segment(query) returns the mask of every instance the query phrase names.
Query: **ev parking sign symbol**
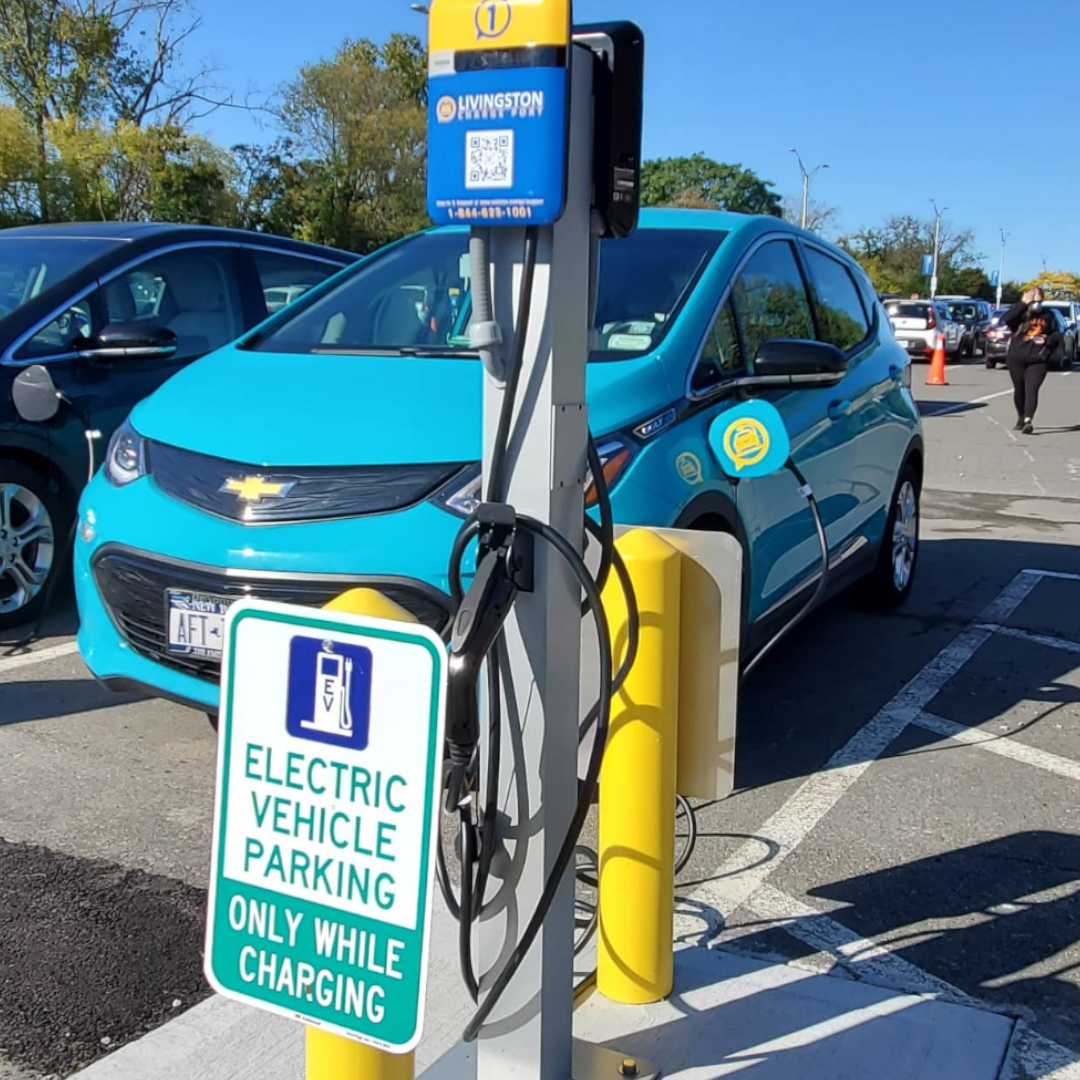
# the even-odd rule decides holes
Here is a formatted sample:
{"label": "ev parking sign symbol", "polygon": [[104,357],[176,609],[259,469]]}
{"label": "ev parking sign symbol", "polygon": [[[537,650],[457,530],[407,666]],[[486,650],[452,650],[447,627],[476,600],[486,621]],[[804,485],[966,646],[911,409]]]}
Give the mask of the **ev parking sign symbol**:
{"label": "ev parking sign symbol", "polygon": [[372,652],[367,647],[297,635],[292,638],[289,650],[289,668],[286,725],[288,733],[294,737],[362,751],[367,749],[369,740],[372,675]]}

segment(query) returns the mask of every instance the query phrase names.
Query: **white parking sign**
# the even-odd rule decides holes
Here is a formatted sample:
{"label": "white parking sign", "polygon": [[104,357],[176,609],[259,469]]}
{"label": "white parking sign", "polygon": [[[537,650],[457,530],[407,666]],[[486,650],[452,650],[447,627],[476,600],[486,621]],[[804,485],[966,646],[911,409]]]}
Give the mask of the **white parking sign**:
{"label": "white parking sign", "polygon": [[385,1049],[406,1053],[418,1043],[422,1030],[445,699],[445,646],[436,634],[419,625],[257,602],[244,602],[230,609],[225,626],[217,793],[206,956],[207,977],[219,992]]}

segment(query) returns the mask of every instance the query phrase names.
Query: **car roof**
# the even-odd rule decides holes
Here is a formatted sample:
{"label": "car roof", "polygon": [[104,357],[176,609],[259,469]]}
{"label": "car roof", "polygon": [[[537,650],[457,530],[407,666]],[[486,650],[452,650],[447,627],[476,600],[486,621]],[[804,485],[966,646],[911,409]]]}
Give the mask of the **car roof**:
{"label": "car roof", "polygon": [[272,234],[215,226],[179,224],[162,222],[75,222],[20,226],[1,230],[0,237],[9,238],[73,239],[81,240],[100,239],[143,246],[162,240],[172,243],[180,243],[213,240],[237,243],[249,243],[259,246],[282,246],[299,251],[320,249],[334,252],[348,261],[354,261],[358,258],[355,254],[323,245],[315,245]]}

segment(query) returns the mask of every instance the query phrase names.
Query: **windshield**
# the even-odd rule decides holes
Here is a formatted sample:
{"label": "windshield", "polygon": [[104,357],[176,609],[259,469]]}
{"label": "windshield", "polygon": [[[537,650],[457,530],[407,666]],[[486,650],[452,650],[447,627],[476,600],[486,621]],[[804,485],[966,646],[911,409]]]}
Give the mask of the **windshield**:
{"label": "windshield", "polygon": [[[299,307],[294,316],[251,344],[256,350],[285,353],[349,353],[384,352],[472,357],[468,338],[471,309],[467,231],[422,234],[374,257],[329,292]],[[647,353],[658,346],[726,235],[715,231],[642,229],[625,239],[602,241],[596,322],[600,343],[590,360],[613,360]]]}
{"label": "windshield", "polygon": [[46,289],[58,283],[115,246],[117,241],[97,239],[79,239],[41,236],[29,237],[5,237],[0,233],[0,317],[5,316],[32,300]]}

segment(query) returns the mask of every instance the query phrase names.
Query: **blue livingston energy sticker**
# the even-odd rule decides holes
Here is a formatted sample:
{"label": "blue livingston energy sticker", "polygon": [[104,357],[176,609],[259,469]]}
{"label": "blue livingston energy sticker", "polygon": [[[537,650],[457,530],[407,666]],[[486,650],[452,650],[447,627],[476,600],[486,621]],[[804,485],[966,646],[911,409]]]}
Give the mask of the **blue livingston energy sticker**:
{"label": "blue livingston energy sticker", "polygon": [[784,467],[790,455],[790,439],[780,413],[768,402],[757,400],[744,403],[722,413],[714,420],[709,433],[710,446],[724,472],[733,479],[762,477],[778,471]]}
{"label": "blue livingston energy sticker", "polygon": [[367,647],[297,635],[290,642],[286,729],[293,737],[361,751],[368,747],[371,703],[372,653]]}
{"label": "blue livingston energy sticker", "polygon": [[429,88],[428,157],[428,211],[435,224],[551,225],[561,217],[565,202],[567,74],[564,66],[517,69],[496,69],[432,77]]}

